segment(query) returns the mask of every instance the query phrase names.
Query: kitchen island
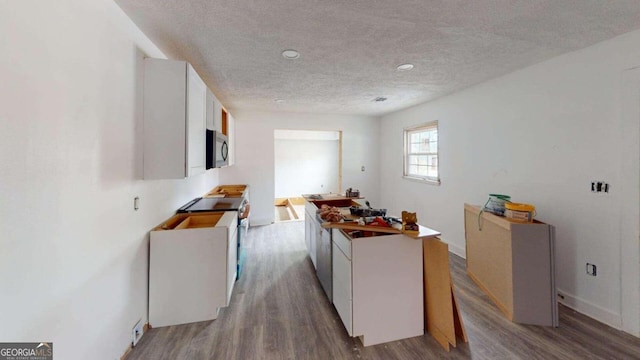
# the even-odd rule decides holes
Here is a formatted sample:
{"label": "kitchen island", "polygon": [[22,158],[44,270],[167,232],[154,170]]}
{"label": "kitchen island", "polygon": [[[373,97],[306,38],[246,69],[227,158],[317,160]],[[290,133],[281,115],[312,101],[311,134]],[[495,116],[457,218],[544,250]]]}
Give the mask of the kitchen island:
{"label": "kitchen island", "polygon": [[[456,334],[465,339],[464,331],[452,294],[448,264],[448,247],[437,238],[441,233],[421,225],[418,233],[406,234],[396,228],[360,225],[346,221],[354,218],[349,211],[349,206],[360,206],[361,199],[345,198],[333,194],[329,197],[321,195],[313,197],[305,196],[307,249],[319,279],[329,299],[334,305],[349,335],[360,338],[364,346],[373,345],[425,334],[425,319],[429,319],[428,330],[447,351],[449,344],[455,346]],[[324,222],[315,214],[323,204],[338,207],[347,219],[343,222]]]}

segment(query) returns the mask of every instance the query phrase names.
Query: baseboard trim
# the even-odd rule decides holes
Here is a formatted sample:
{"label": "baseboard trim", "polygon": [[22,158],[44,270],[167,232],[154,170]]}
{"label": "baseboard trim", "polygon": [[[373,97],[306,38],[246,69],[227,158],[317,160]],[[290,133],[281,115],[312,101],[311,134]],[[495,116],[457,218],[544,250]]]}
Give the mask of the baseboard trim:
{"label": "baseboard trim", "polygon": [[466,259],[466,249],[453,244],[449,243],[449,251],[454,254],[464,259]]}
{"label": "baseboard trim", "polygon": [[[127,349],[126,349],[124,353],[120,358],[120,360],[126,360],[130,354],[133,349],[133,344],[131,343],[129,343],[129,345]],[[143,335],[152,327],[148,324],[150,323],[145,323],[145,325],[143,327]]]}
{"label": "baseboard trim", "polygon": [[558,289],[558,302],[572,309],[596,320],[607,325],[620,330],[622,329],[622,319],[620,314],[617,314],[601,307],[579,298],[563,290]]}

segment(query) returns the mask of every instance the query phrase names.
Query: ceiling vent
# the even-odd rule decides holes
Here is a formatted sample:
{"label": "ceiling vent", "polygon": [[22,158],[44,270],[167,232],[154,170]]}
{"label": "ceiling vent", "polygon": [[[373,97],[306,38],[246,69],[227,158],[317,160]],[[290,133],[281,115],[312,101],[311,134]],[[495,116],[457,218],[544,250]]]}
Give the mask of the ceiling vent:
{"label": "ceiling vent", "polygon": [[387,98],[385,97],[377,97],[371,101],[376,102],[383,102],[387,100]]}

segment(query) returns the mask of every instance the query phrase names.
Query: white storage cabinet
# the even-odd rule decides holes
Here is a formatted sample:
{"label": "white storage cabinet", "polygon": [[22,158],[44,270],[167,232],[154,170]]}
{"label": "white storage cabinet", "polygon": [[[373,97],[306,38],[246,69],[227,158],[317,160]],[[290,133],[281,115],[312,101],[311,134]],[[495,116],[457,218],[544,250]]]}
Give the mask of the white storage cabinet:
{"label": "white storage cabinet", "polygon": [[511,221],[504,217],[494,215],[485,211],[480,216],[481,206],[464,204],[467,273],[509,319],[515,322],[534,325],[555,326],[559,324],[558,315],[557,292],[555,284],[555,226],[535,220],[529,224]]}
{"label": "white storage cabinet", "polygon": [[316,245],[319,241],[321,234],[322,229],[317,219],[316,214],[317,207],[313,203],[309,201],[305,201],[305,240],[307,245],[307,249],[314,268],[317,268],[316,259]]}
{"label": "white storage cabinet", "polygon": [[215,95],[211,90],[207,88],[206,113],[206,128],[221,133],[222,131],[222,105]]}
{"label": "white storage cabinet", "polygon": [[364,346],[373,345],[406,338],[424,335],[424,325],[422,242],[401,234],[366,237],[351,239],[340,229],[332,229],[333,253],[333,303],[349,335],[361,337]]}
{"label": "white storage cabinet", "polygon": [[144,112],[143,179],[177,179],[205,173],[205,144],[207,105],[207,87],[189,63],[180,61],[146,58],[144,62]]}
{"label": "white storage cabinet", "polygon": [[353,318],[352,307],[352,273],[351,250],[350,240],[347,239],[343,233],[338,230],[333,230],[332,241],[333,275],[333,303],[349,335],[353,337],[353,327],[352,322]]}
{"label": "white storage cabinet", "polygon": [[184,214],[177,214],[150,232],[149,305],[149,322],[152,327],[160,327],[216,319],[220,307],[228,306],[236,277],[237,265],[237,211],[223,212]]}

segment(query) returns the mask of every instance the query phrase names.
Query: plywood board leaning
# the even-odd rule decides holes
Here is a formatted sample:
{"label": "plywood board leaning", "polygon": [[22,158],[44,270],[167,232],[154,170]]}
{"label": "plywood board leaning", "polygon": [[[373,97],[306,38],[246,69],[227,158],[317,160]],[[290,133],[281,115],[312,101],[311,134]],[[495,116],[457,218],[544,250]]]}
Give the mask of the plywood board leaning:
{"label": "plywood board leaning", "polygon": [[452,282],[451,287],[451,293],[454,311],[454,324],[456,337],[461,339],[465,342],[469,342],[467,337],[466,332],[464,325],[455,294],[453,284]]}
{"label": "plywood board leaning", "polygon": [[489,296],[508,319],[513,320],[513,286],[511,254],[512,254],[511,243],[510,225],[508,221],[484,212],[479,218],[479,208],[465,206],[465,222],[467,265],[467,271],[472,280]]}
{"label": "plywood board leaning", "polygon": [[456,346],[456,337],[454,321],[454,312],[451,289],[451,280],[449,266],[448,249],[448,245],[436,238],[423,239],[424,277],[425,301],[426,329],[446,351],[449,351],[449,344]]}

